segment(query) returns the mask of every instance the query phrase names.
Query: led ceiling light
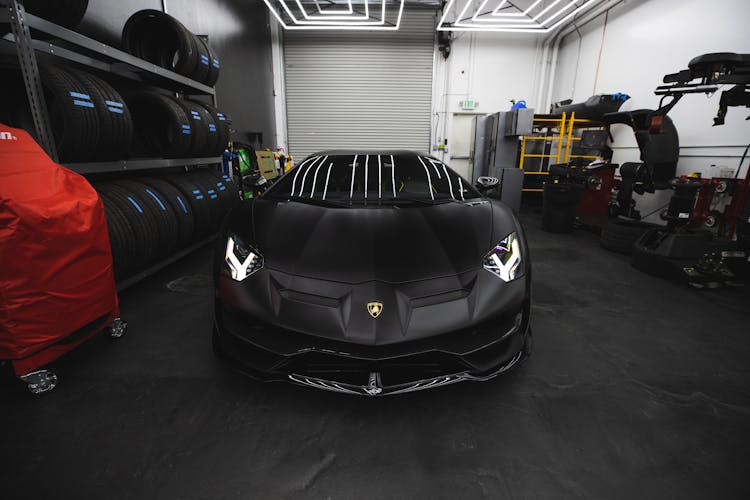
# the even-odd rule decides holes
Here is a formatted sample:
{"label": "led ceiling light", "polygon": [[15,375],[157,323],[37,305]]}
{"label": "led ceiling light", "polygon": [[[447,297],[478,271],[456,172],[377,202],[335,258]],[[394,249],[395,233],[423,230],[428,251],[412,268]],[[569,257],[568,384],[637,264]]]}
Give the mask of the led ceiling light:
{"label": "led ceiling light", "polygon": [[[346,14],[353,14],[352,0],[348,0],[348,7],[346,11],[339,11],[338,9],[334,10],[330,9],[325,9],[320,6],[320,0],[313,0],[316,6],[319,13],[324,15],[329,14],[337,14],[341,13]],[[324,1],[326,0],[321,0]]]}
{"label": "led ceiling light", "polygon": [[[296,3],[303,16],[307,20],[342,20],[346,21],[353,20],[367,20],[369,17],[369,4],[366,0],[363,7],[365,12],[356,15],[352,4],[352,0],[347,0],[348,9],[344,10],[336,8],[332,10],[331,6],[340,4],[329,2],[325,0],[313,0],[318,10],[318,15],[312,14],[308,14],[307,10],[302,4],[302,0],[296,0]],[[321,7],[321,3],[326,4]]]}
{"label": "led ceiling light", "polygon": [[511,32],[547,33],[561,26],[580,13],[592,7],[602,0],[448,0],[437,29],[441,31],[486,31]]}
{"label": "led ceiling light", "polygon": [[351,0],[264,0],[273,15],[285,29],[318,30],[368,30],[391,31],[398,30],[403,12],[405,0],[396,1],[392,0],[363,0],[357,5]]}

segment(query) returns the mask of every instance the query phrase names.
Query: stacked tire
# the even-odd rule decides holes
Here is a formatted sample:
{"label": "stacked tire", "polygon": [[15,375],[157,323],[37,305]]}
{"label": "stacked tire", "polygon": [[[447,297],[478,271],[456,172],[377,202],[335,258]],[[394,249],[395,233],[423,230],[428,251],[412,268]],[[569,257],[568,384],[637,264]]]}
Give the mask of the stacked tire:
{"label": "stacked tire", "polygon": [[[40,66],[41,81],[60,162],[79,162],[120,159],[129,155],[133,134],[133,124],[130,112],[121,95],[108,83],[95,75],[81,70],[65,69],[55,66]],[[19,68],[4,68],[0,76],[7,85],[7,91],[0,94],[0,121],[29,131],[33,134],[35,130],[27,102]]]}
{"label": "stacked tire", "polygon": [[135,13],[127,20],[122,33],[122,43],[123,49],[140,58],[209,86],[214,86],[219,77],[220,65],[219,59],[206,40],[193,34],[175,18],[159,10],[147,9]]}
{"label": "stacked tire", "polygon": [[225,115],[212,106],[201,102],[182,99],[153,91],[140,91],[127,95],[127,103],[132,115],[137,133],[135,139],[137,154],[145,156],[156,156],[169,158],[190,157],[208,157],[220,155],[228,145],[230,131],[229,127],[230,121]]}
{"label": "stacked tire", "polygon": [[235,186],[229,177],[220,175],[213,171],[200,169],[186,174],[176,174],[164,177],[142,177],[95,182],[94,186],[104,203],[112,249],[116,281],[120,281],[215,233],[228,212],[239,200]]}
{"label": "stacked tire", "polygon": [[77,27],[83,18],[88,6],[88,0],[57,0],[53,1],[47,0],[24,0],[23,4],[27,12],[69,29],[73,29]]}

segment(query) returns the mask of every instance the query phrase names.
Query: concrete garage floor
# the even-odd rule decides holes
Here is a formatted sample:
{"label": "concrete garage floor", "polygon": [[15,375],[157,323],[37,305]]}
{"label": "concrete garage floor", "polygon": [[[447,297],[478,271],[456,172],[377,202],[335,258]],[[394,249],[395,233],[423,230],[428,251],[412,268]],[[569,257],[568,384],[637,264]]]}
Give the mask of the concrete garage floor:
{"label": "concrete garage floor", "polygon": [[746,290],[697,291],[642,274],[629,267],[627,258],[600,249],[596,236],[582,232],[560,236],[541,232],[537,215],[525,216],[534,260],[533,324],[537,349],[529,362],[511,374],[487,383],[464,383],[432,391],[387,398],[356,398],[283,384],[259,384],[229,370],[211,355],[209,249],[202,250],[120,295],[124,315],[131,327],[119,342],[99,337],[57,364],[62,381],[54,392],[36,399],[7,382],[0,389],[0,498],[136,499],[395,498],[689,499],[750,498],[750,293]]}

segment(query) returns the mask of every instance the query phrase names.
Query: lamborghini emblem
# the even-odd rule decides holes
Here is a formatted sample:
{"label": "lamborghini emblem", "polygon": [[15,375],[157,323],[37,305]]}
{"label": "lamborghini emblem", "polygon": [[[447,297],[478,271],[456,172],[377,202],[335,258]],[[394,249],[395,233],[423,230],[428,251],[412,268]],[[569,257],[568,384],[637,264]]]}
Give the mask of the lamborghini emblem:
{"label": "lamborghini emblem", "polygon": [[377,318],[381,313],[383,309],[383,303],[381,302],[371,302],[367,303],[367,309],[369,313],[373,318]]}

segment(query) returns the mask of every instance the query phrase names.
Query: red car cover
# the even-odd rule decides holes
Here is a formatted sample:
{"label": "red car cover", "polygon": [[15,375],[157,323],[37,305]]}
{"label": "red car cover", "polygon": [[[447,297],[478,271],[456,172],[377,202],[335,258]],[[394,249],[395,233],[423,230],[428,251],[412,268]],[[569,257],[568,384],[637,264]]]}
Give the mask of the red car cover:
{"label": "red car cover", "polygon": [[55,359],[104,328],[119,314],[109,239],[103,205],[97,193],[83,177],[54,163],[27,132],[0,124],[0,360],[12,360],[16,375],[28,373]]}

